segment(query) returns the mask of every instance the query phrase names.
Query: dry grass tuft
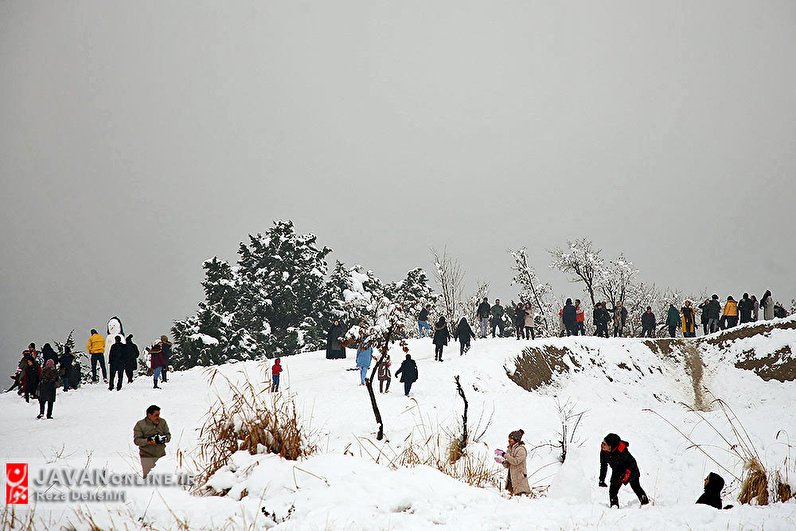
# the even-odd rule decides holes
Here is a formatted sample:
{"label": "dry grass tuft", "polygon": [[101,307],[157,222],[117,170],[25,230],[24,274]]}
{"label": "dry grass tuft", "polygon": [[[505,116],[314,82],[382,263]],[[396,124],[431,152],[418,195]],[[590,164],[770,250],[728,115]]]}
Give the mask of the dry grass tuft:
{"label": "dry grass tuft", "polygon": [[[195,490],[202,490],[208,479],[217,471],[226,464],[231,455],[243,449],[251,454],[264,453],[276,454],[288,460],[297,460],[313,454],[317,451],[316,445],[310,441],[311,433],[303,426],[296,409],[295,403],[289,395],[269,392],[268,387],[256,386],[247,378],[237,385],[225,377],[232,396],[218,399],[206,415],[205,421],[200,431],[199,456],[204,465],[197,477]],[[212,374],[211,381],[219,376],[217,372]]]}
{"label": "dry grass tuft", "polygon": [[788,482],[787,481],[787,477],[784,481],[779,471],[775,472],[774,485],[775,502],[786,502],[795,496]]}
{"label": "dry grass tuft", "polygon": [[752,500],[756,500],[758,505],[768,505],[768,476],[766,471],[758,459],[754,458],[745,463],[744,470],[744,477],[741,484],[741,489],[737,500],[742,504],[750,504]]}

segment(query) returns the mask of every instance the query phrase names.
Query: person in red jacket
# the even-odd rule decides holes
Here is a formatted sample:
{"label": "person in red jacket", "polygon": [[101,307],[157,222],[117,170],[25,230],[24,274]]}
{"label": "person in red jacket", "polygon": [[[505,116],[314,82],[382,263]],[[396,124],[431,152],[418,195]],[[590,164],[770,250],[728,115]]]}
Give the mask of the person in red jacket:
{"label": "person in red jacket", "polygon": [[582,305],[580,299],[575,299],[576,317],[576,335],[586,335],[585,326],[585,313]]}
{"label": "person in red jacket", "polygon": [[150,362],[153,373],[154,388],[159,390],[158,381],[162,374],[163,367],[166,363],[163,353],[161,343],[155,343],[152,347],[146,348],[150,355]]}
{"label": "person in red jacket", "polygon": [[280,373],[283,371],[280,358],[276,358],[271,370],[272,374],[272,381],[271,392],[279,392]]}

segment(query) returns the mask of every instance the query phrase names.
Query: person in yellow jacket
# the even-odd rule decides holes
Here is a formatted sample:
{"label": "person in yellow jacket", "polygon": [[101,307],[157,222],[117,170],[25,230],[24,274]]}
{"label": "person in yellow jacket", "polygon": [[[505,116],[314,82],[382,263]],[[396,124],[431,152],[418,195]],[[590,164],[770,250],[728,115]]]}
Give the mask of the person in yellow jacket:
{"label": "person in yellow jacket", "polygon": [[100,335],[98,333],[96,329],[92,329],[86,347],[91,359],[92,375],[92,380],[95,384],[98,381],[97,376],[97,364],[99,364],[102,372],[103,381],[107,383],[107,376],[104,351],[105,349],[105,339]]}
{"label": "person in yellow jacket", "polygon": [[695,312],[692,301],[686,299],[682,308],[681,309],[681,318],[683,337],[696,337],[695,328]]}
{"label": "person in yellow jacket", "polygon": [[738,324],[738,314],[737,303],[732,296],[728,296],[727,301],[724,306],[722,318],[722,328],[732,328]]}

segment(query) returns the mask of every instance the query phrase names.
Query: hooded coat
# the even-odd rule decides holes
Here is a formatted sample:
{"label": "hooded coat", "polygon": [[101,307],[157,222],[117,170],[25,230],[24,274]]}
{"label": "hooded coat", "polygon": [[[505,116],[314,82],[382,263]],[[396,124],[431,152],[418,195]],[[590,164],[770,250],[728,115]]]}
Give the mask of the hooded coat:
{"label": "hooded coat", "polygon": [[411,359],[405,359],[395,374],[397,378],[400,374],[400,383],[408,382],[412,383],[418,380],[418,371],[417,366],[415,360]]}
{"label": "hooded coat", "polygon": [[475,338],[475,334],[466,319],[467,318],[462,318],[458,324],[454,336],[455,339],[462,343],[469,343],[471,338]]}
{"label": "hooded coat", "polygon": [[695,333],[695,312],[692,306],[684,306],[681,308],[682,316],[682,329],[683,333]]}
{"label": "hooded coat", "polygon": [[128,336],[127,340],[125,344],[125,367],[132,370],[135,370],[137,366],[138,358],[140,354],[139,350],[136,344],[132,342],[132,336]]}
{"label": "hooded coat", "polygon": [[612,492],[616,492],[622,484],[626,484],[632,479],[640,477],[640,472],[635,459],[628,450],[629,443],[625,441],[621,441],[612,448],[612,452],[600,451],[600,482],[604,482],[606,475],[608,466],[610,466],[612,473],[609,485]]}
{"label": "hooded coat", "polygon": [[721,492],[725,483],[724,479],[716,473],[711,472],[708,476],[708,482],[704,488],[704,492],[697,501],[696,504],[704,504],[709,505],[718,509],[722,509]]}
{"label": "hooded coat", "polygon": [[667,320],[666,322],[667,326],[672,326],[679,327],[681,323],[680,320],[680,315],[675,306],[670,304],[667,314]]}
{"label": "hooded coat", "polygon": [[577,315],[576,309],[569,299],[568,299],[565,305],[562,310],[562,319],[564,324],[567,329],[574,329],[576,325]]}
{"label": "hooded coat", "polygon": [[444,321],[440,320],[435,325],[434,335],[433,340],[433,344],[438,345],[447,345],[450,338],[450,334],[447,325]]}
{"label": "hooded coat", "polygon": [[56,386],[58,378],[58,372],[54,366],[49,367],[45,366],[42,370],[38,389],[39,401],[43,402],[50,401],[55,401],[56,390]]}
{"label": "hooded coat", "polygon": [[523,442],[520,441],[508,448],[504,457],[503,466],[508,469],[508,475],[506,487],[512,495],[527,494],[531,493],[527,477],[526,461],[527,459],[527,450]]}

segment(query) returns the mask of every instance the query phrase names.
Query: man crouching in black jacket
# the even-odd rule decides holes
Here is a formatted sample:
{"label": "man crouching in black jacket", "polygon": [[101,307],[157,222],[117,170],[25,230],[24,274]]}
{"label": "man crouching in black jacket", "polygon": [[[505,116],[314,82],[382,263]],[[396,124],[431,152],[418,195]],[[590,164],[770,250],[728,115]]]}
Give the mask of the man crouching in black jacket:
{"label": "man crouching in black jacket", "polygon": [[648,497],[639,483],[640,473],[636,461],[627,449],[630,444],[622,440],[617,434],[609,433],[601,444],[599,486],[606,487],[605,480],[607,468],[610,464],[612,471],[609,492],[610,507],[618,506],[618,491],[623,484],[629,483],[634,492],[639,498],[641,505],[645,505],[649,503]]}

